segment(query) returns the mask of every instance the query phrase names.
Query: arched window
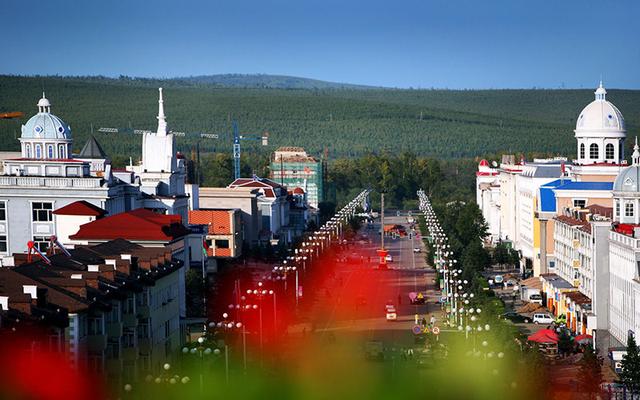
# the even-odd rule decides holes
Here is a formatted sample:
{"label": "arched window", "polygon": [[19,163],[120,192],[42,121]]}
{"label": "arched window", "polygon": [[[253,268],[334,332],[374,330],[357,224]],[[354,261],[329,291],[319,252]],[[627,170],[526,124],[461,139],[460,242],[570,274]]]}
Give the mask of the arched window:
{"label": "arched window", "polygon": [[58,158],[63,159],[65,158],[64,145],[59,145],[58,150]]}
{"label": "arched window", "polygon": [[579,157],[580,159],[584,159],[585,157],[585,144],[583,143],[580,144]]}
{"label": "arched window", "polygon": [[41,146],[40,144],[36,144],[35,147],[35,158],[39,159],[42,158],[42,151]]}
{"label": "arched window", "polygon": [[26,147],[26,158],[29,158],[29,160],[32,156],[31,150],[31,146],[30,144],[26,144],[25,149]]}
{"label": "arched window", "polygon": [[607,160],[611,160],[614,159],[615,155],[615,152],[614,145],[610,143],[606,145],[605,152],[605,157]]}
{"label": "arched window", "polygon": [[53,147],[52,145],[48,145],[47,150],[48,157],[49,159],[53,159],[54,157],[53,151]]}
{"label": "arched window", "polygon": [[620,200],[616,200],[615,203],[615,217],[620,217]]}
{"label": "arched window", "polygon": [[633,217],[634,215],[634,204],[631,202],[626,202],[625,205],[625,217]]}
{"label": "arched window", "polygon": [[590,146],[590,158],[593,159],[598,159],[599,157],[599,149],[597,144],[593,143]]}

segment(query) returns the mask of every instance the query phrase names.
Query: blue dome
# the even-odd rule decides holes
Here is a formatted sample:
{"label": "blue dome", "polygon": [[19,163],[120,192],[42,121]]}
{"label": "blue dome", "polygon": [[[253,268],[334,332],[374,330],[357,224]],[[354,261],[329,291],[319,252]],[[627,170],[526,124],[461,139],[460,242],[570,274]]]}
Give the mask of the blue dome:
{"label": "blue dome", "polygon": [[28,120],[26,124],[22,126],[22,131],[21,138],[26,139],[43,139],[71,139],[71,129],[66,123],[56,116],[47,112],[40,112]]}

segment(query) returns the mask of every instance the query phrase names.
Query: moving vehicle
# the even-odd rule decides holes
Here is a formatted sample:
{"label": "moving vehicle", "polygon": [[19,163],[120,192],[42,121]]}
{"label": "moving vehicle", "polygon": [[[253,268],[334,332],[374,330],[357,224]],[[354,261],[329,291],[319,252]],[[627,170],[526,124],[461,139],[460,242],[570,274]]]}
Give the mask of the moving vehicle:
{"label": "moving vehicle", "polygon": [[387,305],[386,308],[386,320],[389,321],[393,321],[397,320],[397,315],[395,307],[392,305]]}
{"label": "moving vehicle", "polygon": [[388,262],[393,262],[393,257],[389,254],[388,253],[385,257],[385,260]]}
{"label": "moving vehicle", "polygon": [[529,296],[529,302],[534,303],[536,303],[542,305],[542,296],[539,294],[533,294]]}
{"label": "moving vehicle", "polygon": [[531,318],[512,311],[513,312],[508,312],[501,315],[500,317],[504,319],[507,319],[515,323],[529,323],[531,320]]}
{"label": "moving vehicle", "polygon": [[533,314],[533,322],[536,324],[550,324],[554,322],[554,318],[552,318],[549,314],[545,313],[537,313]]}
{"label": "moving vehicle", "polygon": [[415,247],[413,250],[414,253],[419,253],[421,252],[421,248],[419,247]]}

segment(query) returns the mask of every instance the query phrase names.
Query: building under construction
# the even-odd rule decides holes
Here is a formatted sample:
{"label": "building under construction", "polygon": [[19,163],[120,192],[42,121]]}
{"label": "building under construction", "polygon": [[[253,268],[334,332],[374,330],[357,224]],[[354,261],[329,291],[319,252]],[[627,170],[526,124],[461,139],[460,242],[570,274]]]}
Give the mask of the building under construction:
{"label": "building under construction", "polygon": [[322,163],[317,159],[307,154],[303,148],[299,147],[282,147],[275,151],[272,157],[270,168],[270,176],[272,180],[292,190],[296,187],[302,188],[306,193],[308,204],[317,209],[319,203],[323,201],[323,176]]}

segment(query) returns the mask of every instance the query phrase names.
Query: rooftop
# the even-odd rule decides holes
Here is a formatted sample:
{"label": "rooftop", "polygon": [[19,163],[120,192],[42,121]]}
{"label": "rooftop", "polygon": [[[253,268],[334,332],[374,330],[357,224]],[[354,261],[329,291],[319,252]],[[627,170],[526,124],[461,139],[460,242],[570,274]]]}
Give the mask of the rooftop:
{"label": "rooftop", "polygon": [[96,206],[84,200],[80,200],[69,204],[53,211],[53,214],[58,215],[91,216],[102,217],[107,214],[106,210]]}
{"label": "rooftop", "polygon": [[69,238],[73,240],[108,240],[121,238],[136,241],[154,241],[169,242],[184,236],[190,233],[189,229],[183,225],[179,215],[165,215],[156,213],[146,209],[137,209],[98,219],[80,226],[80,230]]}

